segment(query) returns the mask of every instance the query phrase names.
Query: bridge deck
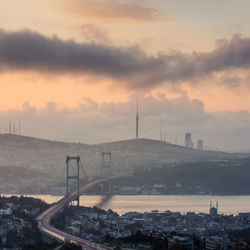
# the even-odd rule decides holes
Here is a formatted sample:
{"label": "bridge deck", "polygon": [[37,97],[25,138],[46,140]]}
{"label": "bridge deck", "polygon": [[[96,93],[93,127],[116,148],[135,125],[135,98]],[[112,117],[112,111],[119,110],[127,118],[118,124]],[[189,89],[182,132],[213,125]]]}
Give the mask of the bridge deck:
{"label": "bridge deck", "polygon": [[[68,197],[65,196],[37,217],[36,219],[38,222],[38,229],[46,235],[56,239],[63,242],[67,239],[74,243],[81,245],[83,249],[94,250],[101,250],[112,249],[99,244],[95,243],[81,238],[74,235],[69,234],[58,229],[53,227],[50,223],[52,217],[54,216],[61,210],[77,197],[77,193],[76,191],[69,194]],[[92,187],[97,184],[107,180],[108,179],[98,179],[80,188],[80,193],[81,193]]]}

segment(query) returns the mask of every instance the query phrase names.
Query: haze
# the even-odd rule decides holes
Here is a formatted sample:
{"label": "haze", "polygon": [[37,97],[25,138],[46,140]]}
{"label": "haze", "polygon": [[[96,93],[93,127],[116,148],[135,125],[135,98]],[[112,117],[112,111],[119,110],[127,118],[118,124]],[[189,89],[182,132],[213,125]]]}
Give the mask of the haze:
{"label": "haze", "polygon": [[182,144],[185,132],[191,132],[195,140],[202,138],[205,144],[211,148],[234,151],[248,150],[250,146],[250,93],[249,89],[250,47],[249,12],[250,4],[249,0],[212,0],[208,1],[192,0],[153,0],[59,0],[0,0],[0,82],[1,86],[0,97],[0,133],[8,132],[9,121],[16,122],[21,121],[23,134],[47,139],[80,142],[93,144],[110,141],[121,140],[135,137],[135,117],[136,97],[139,96],[140,128],[139,137],[160,139],[160,125],[166,133],[168,140]]}

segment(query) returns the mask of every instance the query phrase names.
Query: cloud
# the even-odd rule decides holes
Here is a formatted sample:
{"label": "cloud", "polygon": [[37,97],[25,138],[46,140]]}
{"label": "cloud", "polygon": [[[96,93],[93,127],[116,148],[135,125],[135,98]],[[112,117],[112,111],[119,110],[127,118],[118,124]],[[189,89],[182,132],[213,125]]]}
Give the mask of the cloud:
{"label": "cloud", "polygon": [[[0,119],[2,122],[0,126],[0,132],[7,131],[9,119],[16,122],[21,121],[22,130],[24,134],[47,139],[87,143],[91,144],[96,143],[130,139],[135,137],[135,97],[131,97],[128,101],[124,102],[102,103],[98,103],[89,98],[83,98],[82,102],[76,107],[72,109],[58,106],[56,103],[49,103],[43,108],[37,108],[26,102],[21,110],[16,110],[0,111]],[[206,145],[210,146],[210,148],[220,148],[226,150],[237,150],[250,148],[249,138],[250,134],[249,122],[250,124],[250,113],[246,111],[232,112],[209,113],[205,111],[203,103],[199,100],[192,100],[184,95],[174,99],[170,99],[163,95],[156,97],[150,95],[139,98],[139,136],[146,138],[159,139],[160,131],[160,123],[169,140],[175,143],[175,137],[178,138],[178,143],[183,145],[184,141],[184,134],[191,131],[193,140],[196,145],[198,139],[203,139]]]}
{"label": "cloud", "polygon": [[94,24],[88,23],[90,24],[85,24],[83,25],[79,28],[84,38],[88,41],[94,43],[111,43],[111,40],[109,36],[107,31],[105,29],[98,26]]}
{"label": "cloud", "polygon": [[243,38],[238,35],[233,36],[231,40],[222,40],[218,41],[215,49],[206,53],[202,53],[194,52],[190,54],[184,54],[178,51],[167,53],[162,52],[155,56],[149,55],[138,46],[128,47],[119,47],[112,45],[107,45],[92,43],[78,43],[74,41],[65,41],[55,36],[50,38],[38,33],[27,30],[16,32],[9,32],[2,30],[0,32],[0,71],[8,70],[35,71],[43,73],[60,74],[66,73],[74,75],[81,74],[108,78],[120,83],[118,85],[131,89],[151,89],[166,82],[174,84],[180,84],[184,82],[189,82],[193,83],[219,72],[230,70],[231,74],[231,80],[223,80],[224,84],[234,85],[232,82],[232,71],[243,70],[249,69],[250,65],[250,38]]}
{"label": "cloud", "polygon": [[116,0],[67,0],[64,7],[59,8],[67,13],[69,13],[85,19],[88,18],[106,20],[121,20],[143,22],[149,22],[156,21],[161,19],[159,12],[155,9],[143,6],[136,3],[130,3],[122,1]]}
{"label": "cloud", "polygon": [[33,70],[41,72],[49,72],[54,74],[69,73],[90,74],[110,77],[115,78],[125,79],[136,76],[153,70],[157,71],[157,67],[163,63],[161,59],[147,56],[145,52],[138,47],[120,47],[86,43],[77,43],[73,41],[64,41],[55,36],[51,38],[46,37],[36,32],[32,32],[27,30],[16,32],[8,32],[1,30],[0,33],[0,69],[5,70]]}

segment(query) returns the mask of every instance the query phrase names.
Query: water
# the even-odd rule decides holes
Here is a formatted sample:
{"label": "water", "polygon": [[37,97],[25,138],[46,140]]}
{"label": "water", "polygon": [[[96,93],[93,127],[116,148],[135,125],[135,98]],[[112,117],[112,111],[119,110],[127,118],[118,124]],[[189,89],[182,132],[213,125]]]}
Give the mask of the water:
{"label": "water", "polygon": [[[215,206],[217,199],[219,204],[219,213],[228,214],[232,214],[236,215],[240,212],[250,212],[250,196],[218,196],[196,195],[185,195],[187,196],[179,195],[164,195],[166,196],[158,195],[145,195],[125,196],[115,195],[110,198],[99,196],[84,195],[80,197],[80,203],[82,206],[86,206],[90,207],[98,205],[100,207],[104,209],[111,209],[115,211],[121,215],[125,213],[130,211],[143,212],[149,212],[153,210],[166,211],[166,210],[175,211],[179,211],[182,213],[190,212],[194,212],[198,213],[201,212],[208,213],[210,200]],[[63,196],[39,195],[25,195],[41,199],[48,203],[52,203],[57,201]]]}

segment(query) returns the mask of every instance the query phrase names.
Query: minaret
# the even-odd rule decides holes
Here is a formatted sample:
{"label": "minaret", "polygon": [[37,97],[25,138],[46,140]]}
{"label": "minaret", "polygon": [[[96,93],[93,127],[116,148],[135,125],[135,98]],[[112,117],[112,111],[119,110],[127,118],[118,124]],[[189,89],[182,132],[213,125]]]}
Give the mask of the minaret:
{"label": "minaret", "polygon": [[138,132],[139,128],[139,120],[138,105],[138,98],[137,96],[136,110],[136,138],[138,138],[138,134],[139,130]]}

